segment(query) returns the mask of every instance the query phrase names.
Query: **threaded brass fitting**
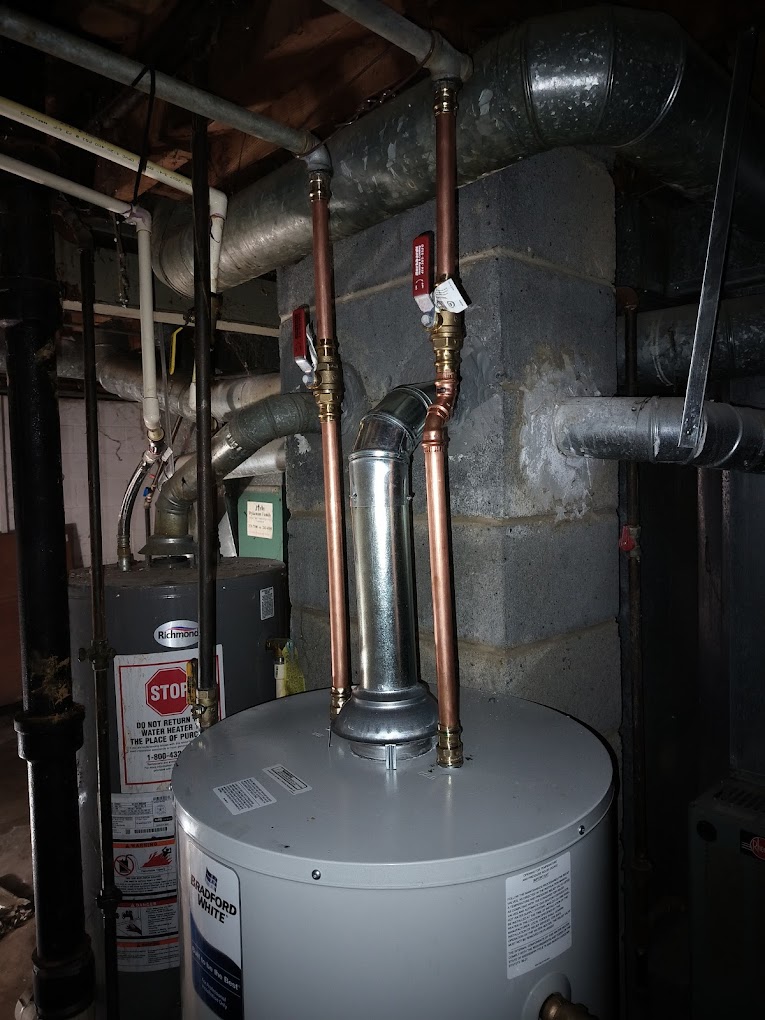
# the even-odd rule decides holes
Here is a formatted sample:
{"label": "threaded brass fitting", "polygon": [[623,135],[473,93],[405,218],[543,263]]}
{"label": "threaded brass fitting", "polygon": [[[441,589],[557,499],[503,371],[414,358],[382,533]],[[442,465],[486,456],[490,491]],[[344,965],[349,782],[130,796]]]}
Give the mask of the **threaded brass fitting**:
{"label": "threaded brass fitting", "polygon": [[437,764],[442,767],[457,768],[462,766],[464,762],[463,744],[461,738],[462,728],[458,726],[452,728],[443,726],[439,723],[438,730],[437,753]]}
{"label": "threaded brass fitting", "polygon": [[454,113],[458,107],[458,98],[459,83],[457,80],[445,79],[436,83],[434,101],[434,112],[435,116]]}
{"label": "threaded brass fitting", "polygon": [[329,172],[325,171],[313,171],[309,177],[309,197],[312,202],[319,201],[329,201],[331,194],[331,189],[330,184],[331,176]]}
{"label": "threaded brass fitting", "polygon": [[338,689],[332,686],[331,690],[330,711],[330,720],[336,719],[344,705],[350,700],[351,694],[350,689]]}
{"label": "threaded brass fitting", "polygon": [[192,713],[199,723],[201,731],[207,729],[214,725],[218,720],[218,709],[217,690],[200,690],[198,689],[196,693],[196,702],[192,708]]}
{"label": "threaded brass fitting", "polygon": [[557,993],[548,997],[545,1001],[540,1012],[540,1020],[596,1020],[583,1004],[575,1004]]}

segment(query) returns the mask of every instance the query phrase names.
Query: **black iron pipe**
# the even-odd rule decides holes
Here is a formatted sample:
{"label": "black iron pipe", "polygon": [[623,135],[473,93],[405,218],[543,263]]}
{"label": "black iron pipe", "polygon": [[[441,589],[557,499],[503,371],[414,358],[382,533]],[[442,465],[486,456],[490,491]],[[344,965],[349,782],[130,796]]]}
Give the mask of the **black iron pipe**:
{"label": "black iron pipe", "polygon": [[209,238],[210,233],[207,119],[195,115],[192,119],[192,170],[194,234],[195,376],[197,457],[198,601],[199,644],[197,684],[199,691],[216,691],[215,651],[216,629],[216,585],[218,553],[214,470],[212,465],[211,354],[212,335]]}
{"label": "black iron pipe", "polygon": [[80,249],[83,349],[89,506],[92,642],[89,654],[93,669],[96,734],[100,846],[102,871],[100,898],[104,935],[104,989],[107,1020],[119,1020],[117,937],[117,910],[121,897],[114,881],[110,757],[110,724],[108,691],[110,652],[107,636],[102,532],[98,416],[98,386],[96,368],[96,344],[94,311],[95,295],[94,257],[92,245]]}
{"label": "black iron pipe", "polygon": [[18,553],[23,709],[15,721],[20,755],[28,764],[33,879],[36,914],[36,946],[33,957],[35,1003],[40,1019],[75,1017],[89,1006],[94,996],[94,961],[85,928],[76,761],[76,752],[82,744],[83,709],[72,698],[64,506],[56,380],[55,332],[60,322],[60,303],[55,271],[49,201],[46,191],[24,181],[5,178],[0,225],[0,317],[5,321],[14,502]]}

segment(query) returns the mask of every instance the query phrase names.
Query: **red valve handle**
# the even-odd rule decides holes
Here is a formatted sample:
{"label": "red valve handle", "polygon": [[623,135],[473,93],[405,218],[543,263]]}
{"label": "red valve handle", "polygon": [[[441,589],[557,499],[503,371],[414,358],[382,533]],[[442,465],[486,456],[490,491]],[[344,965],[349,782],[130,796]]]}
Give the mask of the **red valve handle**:
{"label": "red valve handle", "polygon": [[416,303],[423,313],[430,313],[434,307],[432,296],[433,288],[433,267],[432,252],[433,236],[432,232],[424,232],[414,239],[412,247],[412,294]]}

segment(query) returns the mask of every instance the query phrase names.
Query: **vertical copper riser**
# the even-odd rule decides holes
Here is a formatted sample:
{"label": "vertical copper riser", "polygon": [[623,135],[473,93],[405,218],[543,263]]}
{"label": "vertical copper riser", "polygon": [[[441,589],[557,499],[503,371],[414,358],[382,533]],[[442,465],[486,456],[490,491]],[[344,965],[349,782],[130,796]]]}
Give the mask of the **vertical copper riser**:
{"label": "vertical copper riser", "polygon": [[340,425],[342,394],[342,371],[334,338],[329,220],[329,189],[322,180],[311,181],[314,271],[318,364],[316,394],[321,423],[327,547],[332,688],[330,713],[334,719],[351,694],[349,632],[347,601],[342,449]]}
{"label": "vertical copper riser", "polygon": [[[453,582],[451,567],[451,524],[447,474],[448,422],[453,412],[459,389],[459,364],[463,330],[461,315],[440,313],[432,334],[436,359],[436,398],[427,414],[422,443],[425,461],[436,665],[439,712],[437,756],[438,764],[445,767],[459,767],[464,763],[459,717],[458,688],[459,681]],[[436,274],[439,281],[455,275],[457,262],[456,154],[456,83],[439,83],[436,87]]]}

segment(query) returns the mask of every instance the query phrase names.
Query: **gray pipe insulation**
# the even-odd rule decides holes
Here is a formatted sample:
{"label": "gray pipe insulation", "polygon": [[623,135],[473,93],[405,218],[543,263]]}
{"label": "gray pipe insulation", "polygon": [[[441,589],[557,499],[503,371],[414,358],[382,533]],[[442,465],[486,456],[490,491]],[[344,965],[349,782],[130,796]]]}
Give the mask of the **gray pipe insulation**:
{"label": "gray pipe insulation", "polygon": [[[459,181],[466,184],[526,156],[560,146],[593,145],[609,147],[672,187],[692,197],[711,197],[715,184],[731,79],[692,43],[676,22],[665,14],[617,7],[596,7],[530,19],[480,50],[474,60],[474,72],[460,92],[457,141]],[[334,167],[331,229],[334,240],[347,237],[434,196],[434,135],[431,82],[423,82],[332,137],[328,144]],[[220,266],[220,289],[230,288],[307,255],[311,249],[311,222],[304,165],[295,160],[235,195],[229,205]],[[190,207],[171,202],[154,211],[154,268],[159,278],[183,295],[193,292],[193,247]],[[736,215],[744,231],[765,234],[765,114],[752,104],[739,165]]]}
{"label": "gray pipe insulation", "polygon": [[554,417],[553,435],[559,450],[566,456],[683,465],[760,473],[765,472],[765,410],[740,407],[708,401],[704,404],[702,428],[696,446],[690,450],[679,448],[683,403],[682,397],[650,398],[615,397],[587,397],[568,400],[557,407]]}
{"label": "gray pipe insulation", "polygon": [[421,437],[427,412],[434,395],[434,386],[398,386],[363,418],[349,464],[349,482],[359,628],[360,683],[333,724],[335,732],[350,741],[357,754],[374,759],[386,758],[386,744],[401,758],[412,757],[430,748],[437,726],[437,704],[419,678],[416,620],[410,484],[411,457]]}
{"label": "gray pipe insulation", "polygon": [[[212,464],[215,477],[218,482],[254,453],[275,439],[292,435],[320,432],[317,406],[313,394],[306,392],[273,395],[236,412],[212,440]],[[151,556],[177,555],[179,550],[188,548],[190,510],[197,498],[196,455],[183,464],[162,487],[156,502],[154,532],[143,552]]]}

